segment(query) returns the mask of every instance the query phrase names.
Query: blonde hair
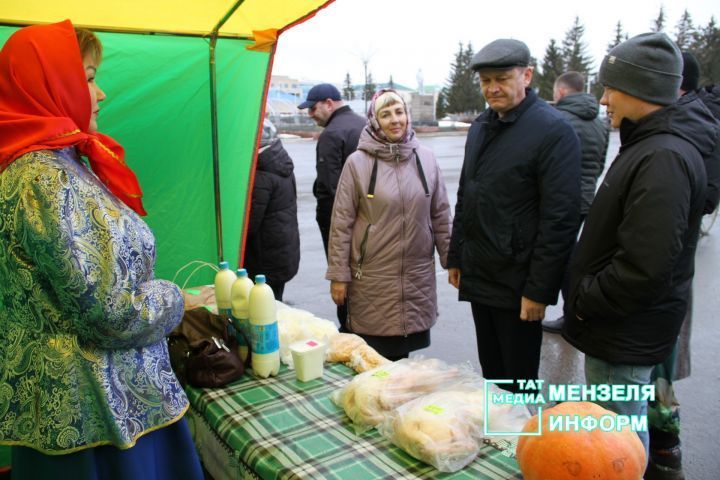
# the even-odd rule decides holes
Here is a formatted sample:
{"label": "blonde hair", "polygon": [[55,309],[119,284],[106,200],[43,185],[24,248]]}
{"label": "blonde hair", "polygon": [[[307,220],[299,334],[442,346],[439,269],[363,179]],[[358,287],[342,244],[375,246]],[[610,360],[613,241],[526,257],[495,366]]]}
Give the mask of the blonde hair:
{"label": "blonde hair", "polygon": [[77,39],[82,59],[89,54],[96,64],[99,65],[102,59],[103,48],[100,41],[92,31],[82,28],[75,28]]}
{"label": "blonde hair", "polygon": [[391,91],[387,91],[382,94],[376,98],[374,108],[375,106],[375,112],[376,114],[382,109],[388,106],[398,103],[402,104],[405,109],[405,103],[401,96],[396,93]]}

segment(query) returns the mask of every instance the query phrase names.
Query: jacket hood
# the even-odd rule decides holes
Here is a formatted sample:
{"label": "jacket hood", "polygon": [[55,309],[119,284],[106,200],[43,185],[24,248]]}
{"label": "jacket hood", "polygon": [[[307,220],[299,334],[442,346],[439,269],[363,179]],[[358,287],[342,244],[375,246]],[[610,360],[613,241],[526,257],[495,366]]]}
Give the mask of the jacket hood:
{"label": "jacket hood", "polygon": [[597,100],[593,95],[586,93],[574,93],[566,96],[559,100],[555,106],[559,110],[566,111],[575,115],[584,120],[591,120],[597,117],[599,112],[599,105]]}
{"label": "jacket hood", "polygon": [[411,156],[413,150],[415,150],[419,147],[419,143],[413,132],[405,143],[395,143],[383,142],[374,137],[367,126],[361,133],[358,146],[358,150],[362,150],[372,156],[384,161],[394,161],[399,154],[399,160],[403,161],[407,159]]}
{"label": "jacket hood", "polygon": [[716,119],[720,119],[720,84],[712,84],[696,91],[698,96],[708,108],[715,117]]}
{"label": "jacket hood", "polygon": [[675,104],[665,107],[650,114],[636,123],[624,119],[620,127],[621,151],[630,145],[649,136],[663,133],[672,134],[684,139],[694,145],[703,156],[707,156],[713,151],[720,132],[720,125],[708,109],[696,95],[684,95]]}
{"label": "jacket hood", "polygon": [[266,148],[259,153],[256,168],[258,170],[275,174],[283,177],[287,177],[293,174],[294,166],[291,158],[283,146],[281,140],[277,139]]}

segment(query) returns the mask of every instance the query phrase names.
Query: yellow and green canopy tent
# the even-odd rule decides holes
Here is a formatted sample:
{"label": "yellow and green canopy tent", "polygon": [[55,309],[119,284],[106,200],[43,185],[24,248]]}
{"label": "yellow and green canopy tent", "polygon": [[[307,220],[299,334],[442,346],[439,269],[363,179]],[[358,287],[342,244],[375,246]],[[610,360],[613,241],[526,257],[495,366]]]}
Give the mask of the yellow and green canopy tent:
{"label": "yellow and green canopy tent", "polygon": [[[118,140],[126,148],[126,160],[138,175],[143,190],[148,222],[156,235],[158,256],[156,270],[157,277],[171,279],[179,269],[195,259],[210,262],[225,260],[236,266],[241,259],[249,191],[252,181],[255,156],[277,37],[285,30],[311,17],[333,0],[4,0],[0,9],[0,45],[20,26],[38,23],[49,23],[70,19],[75,25],[96,30],[104,45],[104,57],[98,75],[98,82],[107,95],[99,119],[100,130]],[[208,272],[193,278],[193,282],[210,283],[212,276]]]}

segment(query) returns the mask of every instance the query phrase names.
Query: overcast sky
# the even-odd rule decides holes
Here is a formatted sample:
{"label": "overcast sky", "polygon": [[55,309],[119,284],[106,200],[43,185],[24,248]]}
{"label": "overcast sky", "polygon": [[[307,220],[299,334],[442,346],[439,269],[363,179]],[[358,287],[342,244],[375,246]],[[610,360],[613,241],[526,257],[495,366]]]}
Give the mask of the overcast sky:
{"label": "overcast sky", "polygon": [[348,72],[354,84],[363,82],[363,59],[368,59],[368,68],[375,82],[387,82],[391,74],[395,82],[416,89],[419,70],[425,85],[439,85],[445,82],[459,42],[472,42],[474,52],[497,38],[515,38],[528,44],[532,55],[541,62],[551,37],[560,43],[577,15],[585,29],[586,49],[598,66],[614,33],[616,24],[620,19],[624,31],[632,36],[649,30],[662,5],[665,11],[666,32],[674,39],[677,24],[684,10],[688,10],[695,25],[706,26],[712,15],[720,23],[720,0],[676,0],[663,2],[656,0],[491,0],[336,0],[309,20],[283,33],[279,39],[272,73],[314,82],[324,81],[341,84]]}

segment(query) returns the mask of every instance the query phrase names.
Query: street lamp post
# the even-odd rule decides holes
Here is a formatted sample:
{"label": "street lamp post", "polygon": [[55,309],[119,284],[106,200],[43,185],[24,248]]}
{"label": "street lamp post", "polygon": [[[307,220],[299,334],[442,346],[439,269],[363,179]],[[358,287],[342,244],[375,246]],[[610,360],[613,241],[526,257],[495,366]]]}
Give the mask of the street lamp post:
{"label": "street lamp post", "polygon": [[363,96],[365,103],[364,108],[364,112],[367,113],[367,109],[368,100],[367,96],[368,92],[367,93],[368,85],[368,79],[367,68],[369,60],[370,59],[366,56],[363,60],[364,70],[364,81]]}

